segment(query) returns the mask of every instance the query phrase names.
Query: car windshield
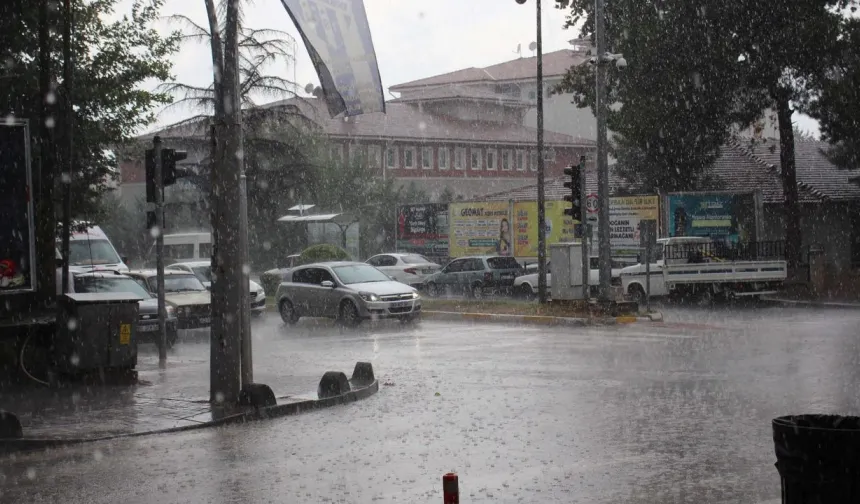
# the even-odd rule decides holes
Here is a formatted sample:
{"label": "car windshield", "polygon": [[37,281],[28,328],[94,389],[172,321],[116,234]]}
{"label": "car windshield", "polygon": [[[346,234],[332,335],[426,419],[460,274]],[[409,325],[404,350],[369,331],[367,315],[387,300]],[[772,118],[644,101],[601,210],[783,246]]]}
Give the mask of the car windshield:
{"label": "car windshield", "polygon": [[[165,275],[165,292],[207,291],[205,287],[196,276],[191,274],[185,275],[178,275],[172,274],[170,275]],[[154,276],[147,279],[150,290],[154,292],[157,290],[157,280]]]}
{"label": "car windshield", "polygon": [[333,270],[342,283],[346,285],[370,282],[376,282],[391,281],[389,277],[374,267],[366,265],[352,265],[348,266],[342,266],[333,268]]}
{"label": "car windshield", "polygon": [[211,282],[211,266],[200,266],[198,267],[193,267],[191,268],[193,272],[201,282]]}
{"label": "car windshield", "polygon": [[495,257],[487,259],[487,263],[491,269],[499,270],[497,269],[521,269],[520,265],[515,258],[511,257]]}
{"label": "car windshield", "polygon": [[113,264],[121,263],[120,259],[110,242],[106,240],[94,240],[72,240],[69,244],[69,254],[70,260],[69,264],[73,266]]}
{"label": "car windshield", "polygon": [[426,264],[432,262],[422,256],[414,254],[409,255],[400,256],[402,261],[407,264]]}
{"label": "car windshield", "polygon": [[74,278],[74,288],[76,292],[83,293],[111,293],[126,292],[131,293],[145,299],[152,297],[141,285],[131,278],[119,276],[115,277],[83,276],[79,276]]}

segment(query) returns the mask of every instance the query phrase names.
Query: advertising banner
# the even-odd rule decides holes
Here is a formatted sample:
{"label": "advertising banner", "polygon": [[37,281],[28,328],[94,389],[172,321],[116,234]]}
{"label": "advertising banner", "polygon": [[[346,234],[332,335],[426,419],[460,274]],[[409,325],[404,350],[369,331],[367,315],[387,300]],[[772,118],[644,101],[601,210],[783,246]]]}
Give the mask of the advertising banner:
{"label": "advertising banner", "polygon": [[0,295],[33,290],[35,285],[33,276],[35,271],[35,257],[33,203],[30,197],[31,180],[29,146],[29,130],[26,122],[6,121],[0,127]]}
{"label": "advertising banner", "polygon": [[449,254],[452,258],[473,255],[498,255],[509,256],[513,254],[512,231],[510,211],[510,204],[506,202],[468,202],[449,204],[450,213]]}
{"label": "advertising banner", "polygon": [[709,237],[716,240],[733,242],[754,240],[756,221],[756,202],[754,193],[700,192],[702,193],[677,193],[667,195],[667,226],[668,236],[692,236]]}
{"label": "advertising banner", "polygon": [[[538,221],[537,212],[538,208],[536,200],[514,203],[514,252],[517,257],[538,257]],[[574,225],[579,223],[568,216],[564,215],[564,209],[570,207],[570,203],[563,201],[546,201],[545,206],[546,238],[547,246],[557,243],[569,242],[574,240]]]}
{"label": "advertising banner", "polygon": [[449,253],[448,247],[449,217],[447,204],[417,204],[398,207],[397,220],[397,251],[413,252],[421,255],[446,257]]}
{"label": "advertising banner", "polygon": [[377,112],[385,112],[385,103],[379,70],[363,0],[281,0],[284,6],[298,29],[318,75],[323,93],[330,115],[334,116],[344,113],[348,116]]}
{"label": "advertising banner", "polygon": [[640,238],[640,220],[657,220],[659,216],[659,196],[634,196],[610,197],[610,211],[609,220],[611,249],[613,257],[635,257],[639,254]]}

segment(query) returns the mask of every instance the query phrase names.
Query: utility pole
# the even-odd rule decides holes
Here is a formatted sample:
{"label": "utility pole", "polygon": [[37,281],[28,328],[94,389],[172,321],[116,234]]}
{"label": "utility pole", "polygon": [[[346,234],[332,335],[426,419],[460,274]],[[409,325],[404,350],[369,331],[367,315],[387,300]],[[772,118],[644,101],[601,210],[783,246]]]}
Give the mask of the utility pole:
{"label": "utility pole", "polygon": [[545,304],[547,300],[546,235],[545,192],[544,136],[543,75],[541,5],[541,0],[536,0],[536,40],[537,62],[537,129],[538,171],[537,177],[538,235],[538,275],[539,303]]}
{"label": "utility pole", "polygon": [[160,136],[155,136],[153,140],[154,171],[156,227],[157,231],[156,240],[156,268],[158,321],[159,335],[158,340],[159,368],[165,368],[167,359],[166,314],[164,267],[164,201],[163,193],[164,187],[163,177],[162,142]]}
{"label": "utility pole", "polygon": [[595,0],[595,31],[597,56],[596,75],[597,154],[598,196],[598,245],[599,267],[599,300],[603,302],[610,302],[611,260],[609,214],[609,181],[607,151],[606,98],[606,63],[603,58],[606,53],[605,15],[604,0]]}
{"label": "utility pole", "polygon": [[241,356],[241,381],[242,387],[253,382],[253,361],[250,316],[250,274],[247,227],[247,178],[244,169],[244,163],[242,163],[242,169],[240,173],[240,204],[239,209],[240,217],[244,222],[244,228],[239,232],[240,250],[241,257],[239,261],[242,273],[242,288],[238,290],[242,297],[241,302],[243,307],[241,311],[242,323]]}
{"label": "utility pole", "polygon": [[61,252],[63,260],[62,277],[62,294],[69,293],[70,238],[71,218],[71,186],[73,174],[73,157],[74,153],[73,140],[74,120],[72,103],[73,81],[72,65],[73,51],[71,46],[72,28],[74,17],[72,0],[64,0],[64,11],[65,17],[63,25],[63,75],[65,96],[64,119],[65,130],[64,161],[64,167],[61,179],[63,188],[62,197],[62,239]]}

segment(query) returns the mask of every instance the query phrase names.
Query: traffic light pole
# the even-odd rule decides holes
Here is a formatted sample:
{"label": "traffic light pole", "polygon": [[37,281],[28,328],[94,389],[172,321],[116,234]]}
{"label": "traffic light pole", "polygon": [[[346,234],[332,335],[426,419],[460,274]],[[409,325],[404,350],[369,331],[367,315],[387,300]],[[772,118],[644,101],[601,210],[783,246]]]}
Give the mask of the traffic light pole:
{"label": "traffic light pole", "polygon": [[162,145],[160,136],[155,136],[153,140],[155,199],[156,227],[156,257],[158,325],[159,331],[158,339],[159,367],[163,368],[166,366],[167,354],[166,313],[164,269],[164,242],[163,238],[164,222],[164,210],[163,193],[164,183],[162,175]]}
{"label": "traffic light pole", "polygon": [[579,165],[580,187],[580,216],[582,267],[583,300],[589,300],[590,261],[588,243],[589,238],[585,204],[587,198],[585,156],[581,156]]}
{"label": "traffic light pole", "polygon": [[597,56],[596,77],[597,152],[598,198],[598,216],[599,294],[600,301],[607,303],[611,301],[610,297],[611,263],[609,212],[609,182],[607,148],[606,99],[606,75],[607,69],[603,57],[606,52],[605,11],[604,0],[595,0],[595,32]]}
{"label": "traffic light pole", "polygon": [[537,128],[538,172],[537,176],[538,236],[538,279],[539,303],[543,304],[547,303],[546,232],[545,199],[544,126],[543,87],[542,29],[541,0],[536,0],[536,10],[537,20],[536,33],[537,69]]}

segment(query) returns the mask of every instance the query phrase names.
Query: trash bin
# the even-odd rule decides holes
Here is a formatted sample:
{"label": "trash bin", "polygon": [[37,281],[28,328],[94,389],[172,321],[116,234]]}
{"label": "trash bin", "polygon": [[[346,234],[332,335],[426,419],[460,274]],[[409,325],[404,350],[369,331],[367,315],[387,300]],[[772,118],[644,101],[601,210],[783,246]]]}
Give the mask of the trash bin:
{"label": "trash bin", "polygon": [[825,415],[796,415],[779,417],[772,421],[775,450],[777,459],[776,466],[781,478],[783,504],[832,504],[860,502],[860,418],[849,416]]}
{"label": "trash bin", "polygon": [[57,371],[67,374],[73,374],[107,368],[132,369],[136,366],[137,356],[136,326],[138,321],[139,297],[130,293],[70,293],[58,298],[62,308],[53,347],[54,364]]}

